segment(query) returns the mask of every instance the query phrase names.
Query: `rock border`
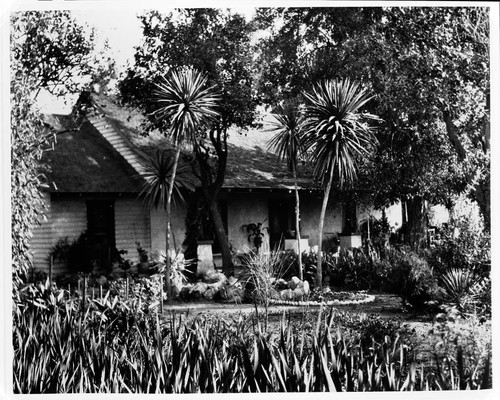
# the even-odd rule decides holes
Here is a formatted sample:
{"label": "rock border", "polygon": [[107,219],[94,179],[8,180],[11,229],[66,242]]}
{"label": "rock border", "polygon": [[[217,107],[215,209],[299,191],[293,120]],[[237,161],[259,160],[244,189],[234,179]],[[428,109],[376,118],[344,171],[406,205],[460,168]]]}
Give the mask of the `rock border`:
{"label": "rock border", "polygon": [[334,300],[324,301],[320,302],[311,300],[309,301],[302,301],[286,300],[272,299],[269,301],[270,305],[276,305],[299,306],[323,306],[346,305],[351,305],[371,303],[371,302],[375,301],[375,295],[366,295],[366,299],[356,300]]}

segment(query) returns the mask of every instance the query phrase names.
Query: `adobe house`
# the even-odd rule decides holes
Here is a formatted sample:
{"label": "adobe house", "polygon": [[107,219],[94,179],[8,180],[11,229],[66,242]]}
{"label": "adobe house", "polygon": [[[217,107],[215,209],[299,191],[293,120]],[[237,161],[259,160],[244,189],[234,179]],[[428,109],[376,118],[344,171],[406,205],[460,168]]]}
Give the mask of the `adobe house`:
{"label": "adobe house", "polygon": [[[138,195],[142,180],[141,176],[142,164],[156,147],[165,147],[165,139],[159,135],[142,136],[139,129],[140,117],[131,110],[118,106],[110,98],[100,95],[93,98],[98,111],[77,126],[67,118],[49,119],[53,125],[61,124],[54,149],[45,153],[43,160],[46,166],[47,187],[44,194],[46,206],[44,222],[34,230],[31,248],[34,255],[34,268],[48,272],[51,248],[62,238],[75,239],[84,231],[101,244],[101,258],[103,263],[108,262],[112,249],[126,250],[128,259],[138,263],[137,243],[150,254],[164,249],[166,219],[164,210],[149,209]],[[267,150],[267,143],[274,133],[263,130],[243,133],[232,132],[229,137],[229,153],[225,180],[219,203],[232,251],[239,253],[249,251],[253,246],[242,226],[252,223],[263,223],[264,247],[272,248],[281,242],[287,232],[295,230],[295,199],[293,178],[276,156]],[[302,173],[298,181],[301,199],[301,233],[310,247],[319,243],[317,233],[321,203],[321,193],[309,175]],[[324,243],[327,249],[332,237],[343,230],[346,222],[345,210],[338,204],[329,204],[325,224]],[[171,248],[180,249],[185,237],[186,227],[186,206],[182,204],[173,209],[171,225],[173,233]],[[401,211],[398,205],[385,211],[392,224],[401,223]],[[353,207],[357,222],[366,216],[366,211]],[[217,264],[217,243],[210,245],[207,257],[211,251]],[[52,272],[54,276],[67,272],[60,266],[55,266]],[[360,244],[347,242],[347,246]]]}

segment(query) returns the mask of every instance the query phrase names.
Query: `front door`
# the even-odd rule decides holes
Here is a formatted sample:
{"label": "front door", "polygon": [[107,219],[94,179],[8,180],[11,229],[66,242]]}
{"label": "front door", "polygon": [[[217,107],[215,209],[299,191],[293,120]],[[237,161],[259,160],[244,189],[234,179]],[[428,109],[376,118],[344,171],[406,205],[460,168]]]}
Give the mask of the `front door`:
{"label": "front door", "polygon": [[111,262],[111,256],[115,246],[115,231],[114,208],[114,200],[89,200],[87,203],[87,230],[93,254],[89,255],[93,261],[94,267],[100,270],[108,268]]}
{"label": "front door", "polygon": [[293,230],[294,210],[294,206],[292,200],[285,198],[283,199],[271,199],[269,202],[269,236],[271,249],[279,248],[283,247],[284,239],[287,231]]}

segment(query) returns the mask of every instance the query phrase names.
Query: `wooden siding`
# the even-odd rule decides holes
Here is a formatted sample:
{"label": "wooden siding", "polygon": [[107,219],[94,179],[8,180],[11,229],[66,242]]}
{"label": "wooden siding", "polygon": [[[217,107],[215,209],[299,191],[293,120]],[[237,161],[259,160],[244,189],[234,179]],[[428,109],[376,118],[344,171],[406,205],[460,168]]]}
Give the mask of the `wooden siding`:
{"label": "wooden siding", "polygon": [[[34,259],[34,269],[48,272],[49,268],[49,253],[52,247],[58,240],[66,237],[70,240],[76,239],[87,227],[86,206],[85,199],[81,198],[63,199],[52,199],[46,194],[45,200],[46,207],[44,211],[46,218],[41,225],[34,229],[31,244],[31,248]],[[53,276],[66,272],[63,265],[55,264],[53,271]]]}
{"label": "wooden siding", "polygon": [[149,219],[149,210],[143,206],[142,201],[136,198],[118,198],[115,204],[115,234],[116,248],[119,250],[127,250],[128,253],[123,256],[137,263],[139,260],[136,244],[136,242],[140,242],[141,247],[148,251],[149,255],[151,248],[151,235]]}
{"label": "wooden siding", "polygon": [[[46,217],[40,226],[36,227],[33,231],[33,236],[31,242],[31,250],[33,254],[35,270],[49,271],[49,254],[52,247],[59,239],[67,237],[70,241],[76,239],[81,233],[87,229],[87,222],[86,197],[52,198],[46,195],[45,200],[46,206],[44,213]],[[127,250],[125,257],[135,262],[139,261],[136,245],[137,240],[150,254],[151,248],[150,217],[148,210],[143,207],[141,200],[134,197],[120,197],[115,200],[115,234],[116,248]],[[64,265],[55,264],[52,271],[54,277],[67,272]]]}
{"label": "wooden siding", "polygon": [[127,141],[118,130],[115,129],[104,117],[98,116],[88,117],[89,121],[128,163],[140,174],[142,173],[144,169],[138,156]]}

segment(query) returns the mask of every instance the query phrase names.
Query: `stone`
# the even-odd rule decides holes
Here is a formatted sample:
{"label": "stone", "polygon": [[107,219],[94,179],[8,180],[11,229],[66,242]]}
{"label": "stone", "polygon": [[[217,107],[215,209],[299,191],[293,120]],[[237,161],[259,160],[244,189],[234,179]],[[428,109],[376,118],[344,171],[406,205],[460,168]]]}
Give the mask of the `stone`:
{"label": "stone", "polygon": [[201,282],[199,282],[195,284],[191,290],[192,297],[199,298],[208,290],[208,284]]}
{"label": "stone", "polygon": [[305,295],[307,296],[309,294],[310,290],[310,286],[308,281],[303,281],[303,285],[302,287],[304,294]]}
{"label": "stone", "polygon": [[203,297],[208,300],[212,300],[217,292],[218,291],[212,288],[208,288],[203,294]]}
{"label": "stone", "polygon": [[238,281],[238,279],[233,276],[231,276],[230,278],[229,276],[228,282],[227,280],[228,285],[235,285]]}
{"label": "stone", "polygon": [[288,287],[293,290],[294,289],[296,288],[300,281],[300,280],[297,276],[293,276],[289,282],[288,283]]}
{"label": "stone", "polygon": [[298,300],[302,298],[304,296],[304,292],[302,288],[295,288],[292,293],[292,297],[294,300]]}
{"label": "stone", "polygon": [[291,289],[287,289],[280,292],[280,299],[285,300],[291,300],[293,297],[293,291]]}
{"label": "stone", "polygon": [[222,273],[221,273],[214,271],[208,271],[202,278],[203,281],[207,283],[213,283],[224,282],[224,284],[227,280],[226,276]]}
{"label": "stone", "polygon": [[288,282],[285,280],[281,278],[274,282],[274,286],[276,290],[280,291],[288,288]]}

